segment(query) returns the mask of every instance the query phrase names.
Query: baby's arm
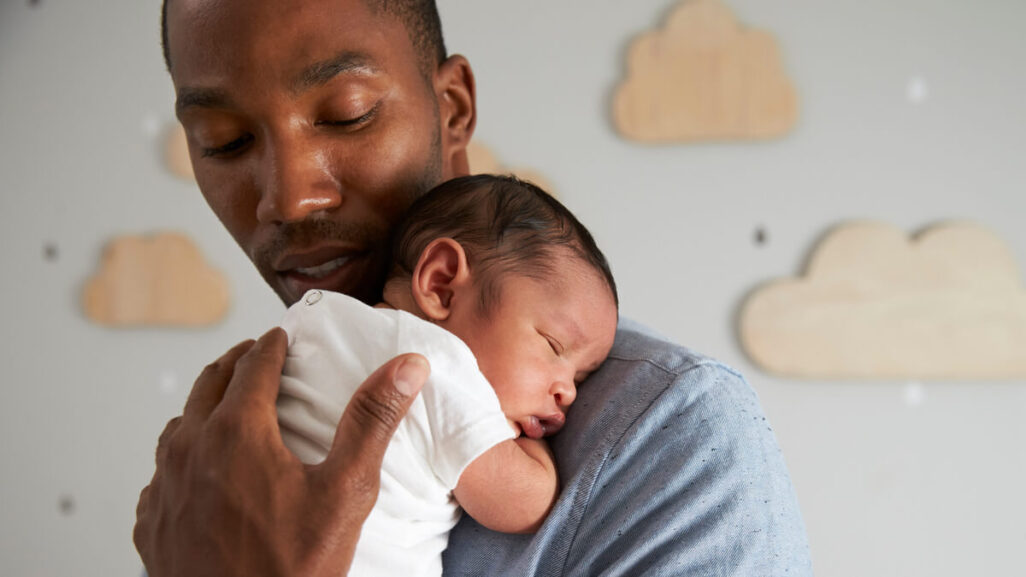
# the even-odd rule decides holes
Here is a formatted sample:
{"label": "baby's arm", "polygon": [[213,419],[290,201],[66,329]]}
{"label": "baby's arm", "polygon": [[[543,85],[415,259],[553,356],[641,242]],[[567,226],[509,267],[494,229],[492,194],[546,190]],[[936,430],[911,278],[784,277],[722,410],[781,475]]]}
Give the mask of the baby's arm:
{"label": "baby's arm", "polygon": [[454,496],[466,513],[487,528],[504,533],[532,533],[539,528],[553,505],[559,490],[559,484],[552,453],[545,441],[522,437],[499,443],[470,463],[463,472],[454,491]]}

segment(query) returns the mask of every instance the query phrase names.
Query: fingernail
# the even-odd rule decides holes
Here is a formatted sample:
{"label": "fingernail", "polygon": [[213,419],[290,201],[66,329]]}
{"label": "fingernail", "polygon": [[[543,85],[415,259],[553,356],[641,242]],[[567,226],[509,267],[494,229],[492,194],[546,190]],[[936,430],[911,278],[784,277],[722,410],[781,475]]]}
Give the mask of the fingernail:
{"label": "fingernail", "polygon": [[398,368],[395,374],[394,385],[399,392],[407,396],[412,396],[419,392],[430,372],[430,368],[426,360],[419,356],[413,356],[404,361],[402,365]]}

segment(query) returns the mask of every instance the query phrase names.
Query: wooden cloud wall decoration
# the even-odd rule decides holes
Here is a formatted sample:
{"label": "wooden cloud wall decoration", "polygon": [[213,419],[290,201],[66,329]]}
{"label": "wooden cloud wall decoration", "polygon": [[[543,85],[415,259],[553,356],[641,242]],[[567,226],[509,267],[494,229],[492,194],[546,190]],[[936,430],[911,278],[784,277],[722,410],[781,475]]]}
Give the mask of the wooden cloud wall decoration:
{"label": "wooden cloud wall decoration", "polygon": [[208,265],[197,247],[186,236],[176,233],[165,233],[149,236],[125,236],[114,239],[106,247],[99,271],[86,284],[82,297],[82,304],[87,317],[99,324],[122,327],[145,326],[174,326],[181,327],[211,325],[223,319],[229,307],[229,290],[227,281],[221,273]]}
{"label": "wooden cloud wall decoration", "polygon": [[912,238],[899,229],[879,223],[865,222],[841,225],[829,234],[815,249],[804,277],[775,281],[753,292],[741,308],[739,332],[743,348],[754,362],[771,373],[802,378],[845,379],[989,380],[1026,379],[1026,292],[1012,251],[995,235],[978,225],[957,223],[935,226]]}
{"label": "wooden cloud wall decoration", "polygon": [[798,107],[796,93],[785,71],[776,41],[770,33],[741,26],[731,11],[721,0],[685,0],[674,10],[663,28],[643,34],[629,48],[627,77],[617,89],[613,104],[614,122],[620,133],[630,139],[652,143],[767,139],[782,136],[795,125]]}
{"label": "wooden cloud wall decoration", "polygon": [[467,148],[468,161],[471,174],[511,174],[519,178],[530,182],[543,189],[552,196],[557,196],[549,180],[536,171],[526,168],[507,168],[487,146],[476,141],[472,141]]}
{"label": "wooden cloud wall decoration", "polygon": [[181,123],[175,122],[168,128],[164,142],[164,156],[165,164],[170,173],[182,179],[194,181],[195,177],[189,154],[187,137]]}

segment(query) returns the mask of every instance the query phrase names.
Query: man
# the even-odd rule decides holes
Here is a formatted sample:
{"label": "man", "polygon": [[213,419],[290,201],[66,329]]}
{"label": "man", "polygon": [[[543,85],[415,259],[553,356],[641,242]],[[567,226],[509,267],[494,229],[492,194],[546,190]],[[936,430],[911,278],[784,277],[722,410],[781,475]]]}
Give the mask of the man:
{"label": "man", "polygon": [[[445,53],[433,0],[167,0],[165,54],[177,94],[176,111],[187,131],[196,178],[208,203],[285,304],[293,303],[309,288],[336,290],[370,300],[379,296],[388,256],[389,231],[411,199],[441,181],[468,172],[465,149],[476,122],[474,77],[468,61]],[[705,575],[758,576],[811,574],[808,546],[789,479],[774,438],[750,387],[730,369],[622,323],[607,363],[581,387],[566,428],[551,441],[565,489],[537,535],[493,534],[466,517],[452,534],[445,560],[447,575]],[[415,354],[394,360],[369,378],[343,417],[332,453],[321,467],[304,467],[285,450],[278,436],[274,404],[286,343],[281,330],[272,330],[255,343],[241,343],[205,370],[195,384],[182,416],[169,423],[158,444],[156,474],[140,497],[135,541],[151,575],[335,575],[345,573],[362,523],[376,496],[381,456],[393,429],[429,370]]]}

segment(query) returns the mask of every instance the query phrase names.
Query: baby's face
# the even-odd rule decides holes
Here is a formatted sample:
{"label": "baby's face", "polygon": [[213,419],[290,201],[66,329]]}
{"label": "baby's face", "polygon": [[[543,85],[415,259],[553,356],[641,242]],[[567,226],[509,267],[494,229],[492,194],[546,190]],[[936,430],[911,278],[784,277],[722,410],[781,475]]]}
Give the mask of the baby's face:
{"label": "baby's face", "polygon": [[479,367],[495,389],[503,411],[518,434],[538,438],[555,433],[563,426],[566,411],[576,396],[576,386],[602,363],[612,347],[617,325],[617,310],[612,293],[598,272],[576,258],[561,256],[553,263],[555,272],[543,281],[511,273],[498,280],[501,290],[500,297],[487,314],[482,314],[475,304],[467,302],[449,318],[445,327],[466,342],[477,358]]}

